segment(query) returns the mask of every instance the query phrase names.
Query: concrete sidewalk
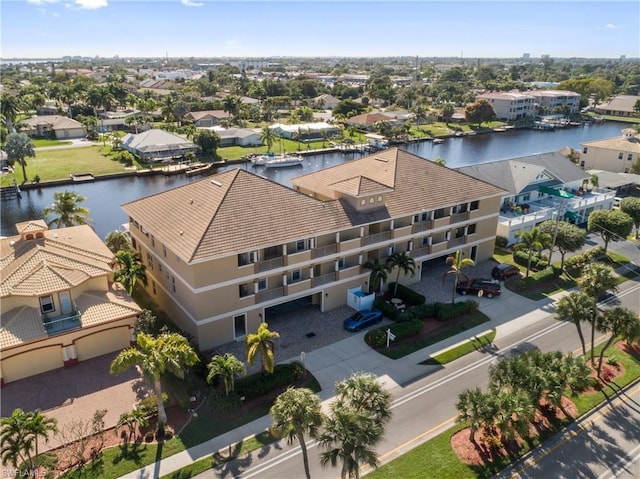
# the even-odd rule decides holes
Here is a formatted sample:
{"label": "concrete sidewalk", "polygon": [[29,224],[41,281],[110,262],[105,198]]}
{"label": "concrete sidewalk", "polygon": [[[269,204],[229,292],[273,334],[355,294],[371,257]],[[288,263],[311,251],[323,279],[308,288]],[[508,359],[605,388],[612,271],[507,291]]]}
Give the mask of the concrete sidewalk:
{"label": "concrete sidewalk", "polygon": [[[478,298],[481,311],[491,318],[490,322],[478,326],[397,360],[390,359],[376,352],[365,344],[363,337],[366,332],[362,332],[349,338],[305,354],[304,362],[307,369],[315,376],[323,390],[319,393],[325,408],[333,398],[335,382],[348,376],[354,372],[370,371],[377,376],[392,394],[406,384],[429,373],[430,369],[436,367],[418,364],[433,354],[495,328],[499,337],[531,324],[552,313],[552,298],[534,302],[505,289],[501,298],[494,299]],[[136,479],[160,477],[171,473],[217,451],[226,450],[229,446],[253,435],[264,431],[271,426],[271,418],[267,415],[192,448],[121,477],[128,479]]]}

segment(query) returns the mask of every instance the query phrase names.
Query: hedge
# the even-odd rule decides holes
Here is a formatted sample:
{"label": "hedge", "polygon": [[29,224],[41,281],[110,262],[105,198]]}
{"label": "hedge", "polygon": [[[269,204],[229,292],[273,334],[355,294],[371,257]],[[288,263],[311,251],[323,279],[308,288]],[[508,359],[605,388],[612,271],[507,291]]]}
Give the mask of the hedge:
{"label": "hedge", "polygon": [[374,307],[382,312],[384,316],[395,321],[398,319],[399,313],[398,309],[394,306],[386,302],[383,297],[379,297],[374,300]]}
{"label": "hedge", "polygon": [[[541,270],[547,267],[548,261],[549,260],[539,257],[534,253],[531,259],[531,269],[536,270]],[[514,251],[513,258],[516,263],[525,267],[527,267],[529,254],[525,251]]]}
{"label": "hedge", "polygon": [[590,263],[599,258],[606,256],[605,248],[601,246],[596,246],[576,255],[570,257],[565,260],[564,266],[568,269],[580,268]]}
{"label": "hedge", "polygon": [[236,382],[235,390],[239,396],[244,396],[245,401],[261,397],[282,387],[287,386],[304,376],[305,370],[304,366],[298,361],[294,361],[290,363],[276,365],[273,373],[264,375],[260,372],[246,377]]}
{"label": "hedge", "polygon": [[[426,300],[425,296],[401,284],[398,284],[397,292],[396,296],[401,299],[406,303],[412,306],[418,306],[424,304]],[[388,284],[388,291],[390,294],[394,292],[396,283],[393,282]]]}
{"label": "hedge", "polygon": [[396,340],[398,340],[415,336],[421,331],[424,325],[422,319],[414,319],[409,320],[396,323],[396,324],[375,329],[368,332],[365,337],[366,342],[371,346],[375,348],[380,348],[386,346],[386,330],[390,329],[392,333],[396,336]]}
{"label": "hedge", "polygon": [[451,319],[461,316],[465,314],[474,312],[478,310],[479,306],[478,302],[471,300],[467,300],[462,302],[457,302],[453,304],[443,304],[441,305],[437,314],[437,319],[441,321],[445,321]]}

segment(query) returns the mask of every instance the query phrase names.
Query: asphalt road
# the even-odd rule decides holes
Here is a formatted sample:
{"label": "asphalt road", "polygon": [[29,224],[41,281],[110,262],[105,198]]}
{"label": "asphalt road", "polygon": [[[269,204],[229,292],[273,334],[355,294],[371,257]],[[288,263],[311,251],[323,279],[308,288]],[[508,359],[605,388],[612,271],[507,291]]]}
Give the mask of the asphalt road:
{"label": "asphalt road", "polygon": [[[523,343],[534,344],[544,351],[560,350],[566,352],[578,352],[581,346],[573,324],[555,321],[551,307],[548,315],[535,324],[517,330],[494,341],[497,348],[473,353],[444,367],[435,367],[426,377],[394,389],[393,418],[387,426],[384,440],[377,449],[381,463],[390,461],[431,438],[453,425],[456,414],[455,399],[464,390],[475,387],[486,388],[488,381],[488,369],[491,364]],[[294,442],[291,446],[283,441],[254,452],[236,461],[231,461],[220,468],[210,470],[197,477],[202,478],[229,478],[292,479],[304,476],[300,447]],[[340,468],[321,468],[319,461],[319,448],[314,440],[307,441],[311,474],[314,479],[335,478],[340,476]],[[626,281],[621,287],[614,302],[640,312],[640,284],[636,281]],[[616,415],[611,415],[607,421],[624,436],[628,425],[634,423],[629,419],[617,425]],[[601,455],[600,461],[615,461],[607,465],[613,467],[621,454]],[[536,475],[527,477],[563,477],[554,473],[548,475]],[[620,441],[621,451],[628,449]],[[569,477],[598,477],[586,475]],[[638,405],[637,400],[635,405],[637,413]],[[637,454],[638,449],[631,449]]]}

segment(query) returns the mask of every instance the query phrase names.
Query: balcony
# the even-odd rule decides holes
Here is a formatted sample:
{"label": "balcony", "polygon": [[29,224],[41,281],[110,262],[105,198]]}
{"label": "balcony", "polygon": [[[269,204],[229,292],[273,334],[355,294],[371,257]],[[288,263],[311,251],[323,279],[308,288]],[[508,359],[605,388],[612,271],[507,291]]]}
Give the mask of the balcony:
{"label": "balcony", "polygon": [[318,276],[311,279],[311,287],[313,288],[334,282],[336,279],[336,274],[337,273],[334,272],[330,273]]}
{"label": "balcony", "polygon": [[449,246],[449,248],[451,248],[462,245],[466,243],[466,239],[463,235],[463,237],[455,238],[451,240],[448,242]]}
{"label": "balcony", "polygon": [[262,272],[278,268],[283,266],[284,261],[282,256],[258,262],[257,265],[257,272]]}
{"label": "balcony", "polygon": [[339,270],[337,273],[338,280],[344,280],[342,279],[350,278],[356,276],[360,273],[360,268],[361,270],[360,264],[356,266],[350,267]]}
{"label": "balcony", "polygon": [[432,220],[427,220],[429,221],[424,221],[416,223],[412,225],[412,233],[417,233],[428,230],[433,229],[434,224]]}
{"label": "balcony", "polygon": [[268,290],[264,290],[256,294],[256,303],[260,303],[268,301],[282,297],[284,294],[284,287],[279,287]]}
{"label": "balcony", "polygon": [[286,255],[286,265],[288,266],[297,264],[303,262],[309,261],[311,258],[311,250],[306,250]]}
{"label": "balcony", "polygon": [[312,258],[315,259],[317,258],[334,254],[337,252],[337,244],[331,244],[322,247],[318,247],[312,250]]}
{"label": "balcony", "polygon": [[428,248],[430,248],[430,252],[431,254],[440,252],[445,251],[448,247],[450,242],[446,241],[442,241],[442,242],[433,244]]}
{"label": "balcony", "polygon": [[433,220],[433,224],[434,228],[438,228],[449,225],[452,219],[448,216],[442,218],[436,219]]}
{"label": "balcony", "polygon": [[389,240],[391,239],[391,231],[382,232],[373,234],[363,237],[363,243],[365,246]]}
{"label": "balcony", "polygon": [[286,285],[286,295],[290,295],[299,293],[305,291],[309,289],[311,285],[311,279],[304,280],[298,281],[297,282]]}
{"label": "balcony", "polygon": [[339,252],[349,251],[350,250],[358,248],[362,246],[362,239],[358,237],[353,239],[342,241],[339,243],[338,248]]}
{"label": "balcony", "polygon": [[396,228],[392,231],[393,237],[394,239],[402,237],[409,236],[412,232],[412,227],[410,226],[406,226],[404,227],[400,227]]}
{"label": "balcony", "polygon": [[67,332],[73,330],[81,328],[82,326],[80,319],[82,314],[78,311],[67,315],[53,317],[49,317],[43,314],[42,318],[43,326],[48,335],[51,336]]}

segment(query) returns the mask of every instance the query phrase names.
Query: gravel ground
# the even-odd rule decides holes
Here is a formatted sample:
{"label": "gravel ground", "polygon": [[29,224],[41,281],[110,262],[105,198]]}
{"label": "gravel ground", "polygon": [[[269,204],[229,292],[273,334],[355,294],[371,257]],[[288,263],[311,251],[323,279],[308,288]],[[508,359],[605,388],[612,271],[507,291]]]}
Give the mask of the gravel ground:
{"label": "gravel ground", "polygon": [[[301,353],[318,349],[356,334],[365,334],[365,332],[357,333],[347,332],[342,326],[342,321],[353,313],[353,309],[346,306],[322,313],[317,306],[310,305],[302,307],[293,311],[282,313],[268,321],[269,329],[280,334],[280,338],[275,340],[275,349],[276,363],[300,358]],[[442,258],[436,262],[425,266],[421,280],[410,287],[427,297],[427,302],[447,302],[451,300],[453,280],[450,276],[443,282],[443,278],[449,267]],[[230,353],[239,359],[246,360],[246,348],[244,342],[233,342],[216,348],[215,353],[221,354]],[[496,263],[489,259],[463,271],[471,277],[490,277],[491,270]],[[251,373],[260,371],[260,363],[258,358],[252,367],[247,364],[247,373]],[[390,320],[384,319],[382,324],[391,324]],[[393,281],[395,277],[389,277],[388,281]]]}

